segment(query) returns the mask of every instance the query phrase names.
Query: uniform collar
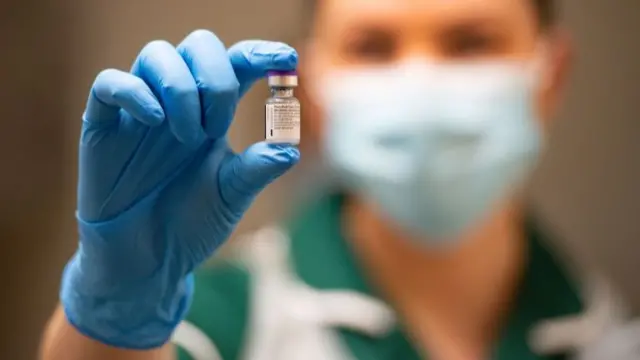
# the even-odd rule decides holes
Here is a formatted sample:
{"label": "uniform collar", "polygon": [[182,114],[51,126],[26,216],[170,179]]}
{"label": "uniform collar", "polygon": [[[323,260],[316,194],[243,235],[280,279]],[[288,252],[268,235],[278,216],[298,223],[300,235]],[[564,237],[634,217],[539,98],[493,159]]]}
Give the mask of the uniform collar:
{"label": "uniform collar", "polygon": [[[291,239],[291,251],[292,265],[299,278],[309,285],[320,290],[351,290],[375,297],[379,297],[356,262],[348,243],[343,237],[341,213],[344,196],[338,195],[330,195],[322,197],[295,216],[289,226],[289,235]],[[543,320],[577,314],[582,311],[583,307],[575,286],[560,266],[557,260],[545,245],[546,241],[536,225],[531,221],[526,228],[529,247],[528,263],[513,310],[509,317],[502,336],[497,347],[497,359],[543,359],[532,354],[527,343],[530,329]],[[398,332],[393,336],[410,346],[398,328]]]}

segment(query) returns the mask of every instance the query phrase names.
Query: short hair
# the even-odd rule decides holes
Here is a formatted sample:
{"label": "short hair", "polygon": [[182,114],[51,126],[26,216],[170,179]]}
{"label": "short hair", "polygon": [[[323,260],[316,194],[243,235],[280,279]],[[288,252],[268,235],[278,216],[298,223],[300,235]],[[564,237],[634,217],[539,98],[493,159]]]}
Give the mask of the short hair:
{"label": "short hair", "polygon": [[547,29],[552,27],[556,25],[558,14],[558,9],[557,0],[532,0],[534,8],[539,24],[542,29]]}
{"label": "short hair", "polygon": [[[540,29],[544,31],[555,26],[558,18],[558,0],[526,0],[531,2],[533,9],[536,13],[536,16]],[[305,32],[305,36],[308,35],[309,31],[312,26],[316,12],[319,0],[305,0],[303,6],[305,13],[304,19],[306,24],[304,25],[307,30]]]}

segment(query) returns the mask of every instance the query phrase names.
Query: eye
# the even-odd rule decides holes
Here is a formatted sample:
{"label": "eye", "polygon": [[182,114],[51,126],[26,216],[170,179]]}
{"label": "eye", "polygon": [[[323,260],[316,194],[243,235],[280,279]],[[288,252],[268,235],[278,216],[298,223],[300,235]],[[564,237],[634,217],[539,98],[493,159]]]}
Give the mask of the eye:
{"label": "eye", "polygon": [[505,38],[496,32],[471,26],[462,26],[447,31],[441,36],[440,41],[441,52],[445,57],[453,59],[461,59],[496,56],[504,52],[505,46]]}
{"label": "eye", "polygon": [[390,62],[396,57],[398,50],[398,41],[392,33],[379,30],[357,31],[345,36],[341,52],[345,60],[352,63],[386,63]]}

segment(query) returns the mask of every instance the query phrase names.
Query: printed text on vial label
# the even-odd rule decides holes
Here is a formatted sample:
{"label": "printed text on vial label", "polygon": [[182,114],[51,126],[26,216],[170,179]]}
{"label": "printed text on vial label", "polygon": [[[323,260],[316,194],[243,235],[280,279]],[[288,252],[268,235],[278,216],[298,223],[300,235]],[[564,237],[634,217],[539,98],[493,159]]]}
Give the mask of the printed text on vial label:
{"label": "printed text on vial label", "polygon": [[300,106],[296,103],[283,103],[279,104],[266,104],[266,136],[268,139],[273,138],[298,138],[300,135]]}

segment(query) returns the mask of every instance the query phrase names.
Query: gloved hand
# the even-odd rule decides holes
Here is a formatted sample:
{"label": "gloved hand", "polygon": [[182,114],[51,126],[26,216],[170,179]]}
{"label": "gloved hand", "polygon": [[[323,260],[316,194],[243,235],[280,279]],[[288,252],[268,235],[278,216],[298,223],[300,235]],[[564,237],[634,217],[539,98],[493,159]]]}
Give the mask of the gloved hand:
{"label": "gloved hand", "polygon": [[[268,70],[293,70],[297,64],[297,55],[294,49],[282,43],[246,40],[227,49],[212,32],[200,30],[190,34],[177,48],[164,41],[152,41],[142,50],[129,73],[116,70],[105,70],[98,75],[91,90],[84,115],[80,144],[78,199],[79,248],[65,268],[61,290],[61,300],[68,319],[81,333],[107,344],[123,348],[142,349],[157,347],[165,343],[188,309],[193,285],[189,274],[226,240],[257,194],[268,184],[288,170],[299,158],[299,151],[292,146],[256,143],[241,154],[235,154],[229,147],[226,136],[240,97]],[[257,119],[256,126],[262,126],[262,119]]]}

